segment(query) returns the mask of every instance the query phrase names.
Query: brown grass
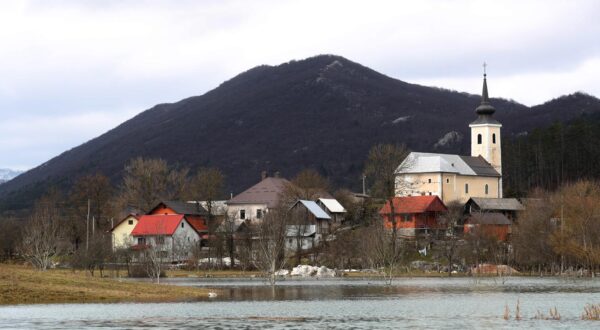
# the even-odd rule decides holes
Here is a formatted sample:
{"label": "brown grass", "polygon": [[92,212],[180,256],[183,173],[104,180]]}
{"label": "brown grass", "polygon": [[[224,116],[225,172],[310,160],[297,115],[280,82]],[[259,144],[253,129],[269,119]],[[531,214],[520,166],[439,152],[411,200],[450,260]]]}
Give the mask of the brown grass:
{"label": "brown grass", "polygon": [[600,304],[589,304],[584,307],[584,312],[582,315],[582,319],[585,320],[600,320]]}
{"label": "brown grass", "polygon": [[189,287],[180,287],[168,285],[124,281],[120,279],[92,277],[87,273],[82,271],[60,270],[49,270],[44,272],[38,271],[30,267],[15,265],[0,264],[0,305],[15,304],[62,303],[122,302],[161,302],[186,301],[207,299],[209,292],[215,290]]}

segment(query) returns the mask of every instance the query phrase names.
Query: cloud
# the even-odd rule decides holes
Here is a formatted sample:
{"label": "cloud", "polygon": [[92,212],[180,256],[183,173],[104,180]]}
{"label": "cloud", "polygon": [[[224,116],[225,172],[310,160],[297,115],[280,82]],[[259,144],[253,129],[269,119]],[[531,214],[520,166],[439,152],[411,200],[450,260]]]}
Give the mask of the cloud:
{"label": "cloud", "polygon": [[[119,115],[122,109],[141,111],[157,103],[172,102],[194,95],[200,95],[239,73],[261,64],[274,65],[323,53],[339,54],[397,79],[476,93],[480,90],[481,62],[490,62],[490,84],[494,95],[532,105],[578,89],[600,96],[600,77],[596,71],[600,53],[600,21],[596,19],[600,6],[598,1],[434,1],[255,1],[72,1],[38,1],[8,1],[0,3],[0,111],[4,126],[21,125],[26,116],[33,122],[83,119],[86,115],[103,114],[111,126],[128,117]],[[29,142],[17,156],[0,158],[0,168],[16,163],[31,167],[94,136],[71,126],[60,124],[63,129],[49,132],[53,136],[37,143]],[[37,141],[16,130],[10,134],[0,131],[0,140],[5,147],[9,144],[24,146],[22,141]],[[111,127],[103,125],[97,134]]]}

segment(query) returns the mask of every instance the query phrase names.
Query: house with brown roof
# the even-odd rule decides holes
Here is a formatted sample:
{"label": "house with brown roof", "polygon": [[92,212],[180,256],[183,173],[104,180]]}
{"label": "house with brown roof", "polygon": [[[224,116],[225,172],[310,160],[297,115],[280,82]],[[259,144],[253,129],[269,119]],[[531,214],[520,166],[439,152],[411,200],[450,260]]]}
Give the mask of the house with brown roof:
{"label": "house with brown roof", "polygon": [[272,177],[267,176],[264,171],[261,181],[227,201],[228,211],[230,215],[234,216],[236,220],[260,221],[264,216],[268,210],[274,208],[278,205],[287,186],[291,184],[287,179],[278,176]]}

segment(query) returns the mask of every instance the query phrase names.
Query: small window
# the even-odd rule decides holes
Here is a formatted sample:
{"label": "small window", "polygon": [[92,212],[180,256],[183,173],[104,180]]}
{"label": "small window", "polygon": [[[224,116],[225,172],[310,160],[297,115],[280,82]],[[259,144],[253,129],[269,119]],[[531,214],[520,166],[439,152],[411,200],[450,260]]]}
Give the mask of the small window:
{"label": "small window", "polygon": [[257,209],[256,212],[256,217],[257,219],[261,219],[262,217],[262,209]]}
{"label": "small window", "polygon": [[158,236],[157,238],[156,236],[156,241],[158,245],[163,245],[165,242],[164,236]]}
{"label": "small window", "polygon": [[181,223],[181,228],[184,228],[184,222]]}
{"label": "small window", "polygon": [[467,182],[465,185],[465,194],[468,194],[469,192],[469,186]]}
{"label": "small window", "polygon": [[403,222],[409,222],[411,221],[410,216],[410,214],[401,214],[401,218]]}
{"label": "small window", "polygon": [[479,134],[477,136],[477,144],[482,144],[482,136],[483,135]]}
{"label": "small window", "polygon": [[447,178],[446,181],[446,183],[449,183],[449,178]]}
{"label": "small window", "polygon": [[492,136],[492,140],[493,144],[496,144],[496,137],[495,132]]}
{"label": "small window", "polygon": [[486,196],[489,192],[489,188],[488,184],[485,184],[484,191],[485,189],[485,191]]}
{"label": "small window", "polygon": [[428,183],[431,183],[433,181],[430,179],[428,179]]}
{"label": "small window", "polygon": [[429,192],[430,197],[432,194],[432,192]]}
{"label": "small window", "polygon": [[133,225],[133,220],[128,220],[128,224],[131,225]]}
{"label": "small window", "polygon": [[145,238],[141,237],[139,237],[138,240],[138,245],[144,245],[145,243]]}
{"label": "small window", "polygon": [[243,210],[240,210],[240,219],[244,219],[246,218],[245,215],[245,210],[241,209]]}

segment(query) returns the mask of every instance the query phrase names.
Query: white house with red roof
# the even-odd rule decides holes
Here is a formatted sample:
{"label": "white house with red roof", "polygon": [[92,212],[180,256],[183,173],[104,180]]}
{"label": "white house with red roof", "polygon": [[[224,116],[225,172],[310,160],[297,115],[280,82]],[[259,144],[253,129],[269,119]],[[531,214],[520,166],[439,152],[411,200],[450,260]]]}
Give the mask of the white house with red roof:
{"label": "white house with red roof", "polygon": [[173,261],[185,259],[189,257],[192,250],[200,241],[200,235],[183,214],[163,214],[161,215],[144,215],[139,217],[137,223],[131,233],[134,242],[133,249],[139,249],[152,248],[157,249],[162,256]]}

